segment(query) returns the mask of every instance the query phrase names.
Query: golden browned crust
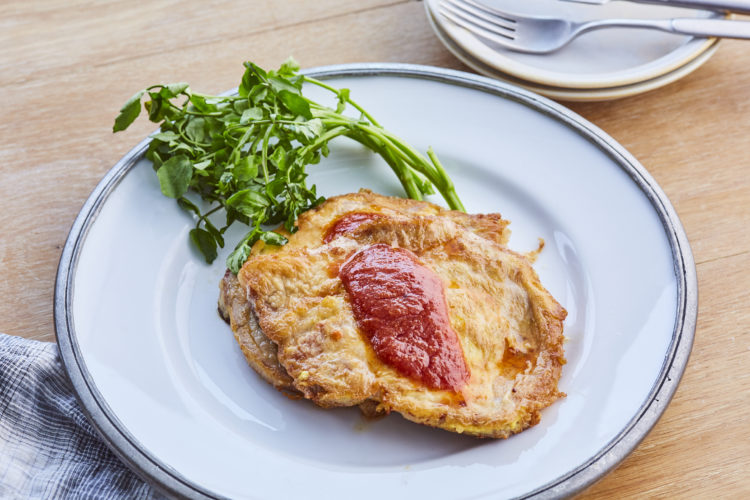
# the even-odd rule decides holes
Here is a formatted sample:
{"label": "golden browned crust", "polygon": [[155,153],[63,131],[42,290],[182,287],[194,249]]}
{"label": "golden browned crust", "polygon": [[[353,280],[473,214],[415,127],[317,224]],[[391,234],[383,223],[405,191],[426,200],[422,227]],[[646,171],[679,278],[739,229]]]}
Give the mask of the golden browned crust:
{"label": "golden browned crust", "polygon": [[[474,232],[500,244],[505,244],[509,237],[508,223],[499,214],[469,215],[461,212],[449,211],[431,203],[383,196],[362,188],[361,192],[328,198],[325,203],[300,215],[297,222],[298,231],[287,245],[282,247],[266,245],[260,240],[253,249],[253,256],[290,250],[294,248],[318,244],[330,224],[343,214],[356,211],[389,214],[446,215]],[[230,325],[237,341],[250,366],[268,382],[278,389],[291,395],[298,395],[286,370],[278,362],[276,344],[265,335],[258,324],[256,313],[247,298],[247,294],[235,275],[228,271],[220,282],[219,312]],[[378,414],[372,408],[373,404],[360,405],[364,414],[370,416]],[[281,228],[278,232],[291,236]]]}
{"label": "golden browned crust", "polygon": [[299,395],[298,391],[294,388],[292,379],[278,361],[276,344],[266,337],[261,330],[251,304],[247,299],[246,291],[240,284],[236,276],[228,270],[220,282],[219,305],[219,311],[224,320],[228,322],[241,349],[251,367],[269,383],[279,390],[292,395]]}
{"label": "golden browned crust", "polygon": [[[284,247],[258,247],[238,275],[240,285],[247,290],[258,317],[259,333],[278,346],[276,364],[280,366],[294,389],[323,407],[362,405],[372,408],[372,401],[378,401],[377,411],[397,411],[410,420],[431,426],[485,437],[506,437],[539,422],[539,411],[562,396],[556,386],[564,363],[562,325],[566,312],[542,286],[527,257],[506,249],[508,223],[496,215],[476,216],[444,210],[428,203],[380,196],[367,191],[333,198],[299,217],[299,230]],[[337,271],[348,256],[359,249],[377,242],[410,249],[443,280],[452,326],[458,334],[472,376],[460,393],[429,389],[405,377],[380,361],[359,331]],[[370,211],[384,215],[324,244],[322,238],[330,224],[344,213]],[[268,364],[251,361],[246,348],[242,347],[252,366],[268,370]],[[234,302],[239,315],[253,311],[241,311],[242,296]]]}
{"label": "golden browned crust", "polygon": [[[243,354],[251,367],[263,378],[278,390],[292,398],[299,398],[303,395],[294,387],[292,379],[278,360],[277,353],[277,345],[266,336],[261,329],[251,303],[247,298],[246,290],[240,285],[236,275],[227,270],[219,285],[220,290],[218,308],[220,315],[230,326]],[[360,409],[364,416],[374,418],[383,414],[376,401],[366,400],[359,404]]]}
{"label": "golden browned crust", "polygon": [[[342,215],[352,212],[376,213],[388,216],[414,217],[421,216],[442,216],[454,222],[463,228],[500,245],[506,245],[510,236],[509,223],[498,214],[467,214],[463,212],[448,210],[429,202],[379,195],[363,188],[359,192],[329,198],[322,204],[300,215],[297,221],[298,230],[286,245],[281,247],[265,245],[261,240],[253,249],[253,255],[270,253],[320,245],[329,226]],[[280,230],[286,236],[290,236],[285,231]]]}

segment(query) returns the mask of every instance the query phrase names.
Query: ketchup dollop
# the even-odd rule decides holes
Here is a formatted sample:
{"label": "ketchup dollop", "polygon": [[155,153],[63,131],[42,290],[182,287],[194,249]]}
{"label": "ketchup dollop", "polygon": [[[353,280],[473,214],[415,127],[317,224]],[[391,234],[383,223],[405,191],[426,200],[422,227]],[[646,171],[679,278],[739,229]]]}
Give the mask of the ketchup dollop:
{"label": "ketchup dollop", "polygon": [[352,212],[342,216],[333,223],[326,232],[323,238],[324,243],[328,243],[338,236],[344,234],[352,232],[359,226],[364,223],[381,218],[383,216],[375,213],[356,212]]}
{"label": "ketchup dollop", "polygon": [[340,269],[339,275],[349,295],[355,319],[381,361],[395,368],[399,373],[419,381],[431,388],[458,391],[468,380],[470,375],[457,334],[451,327],[442,283],[435,273],[420,263],[411,251],[382,244],[376,244],[367,247],[353,255]]}

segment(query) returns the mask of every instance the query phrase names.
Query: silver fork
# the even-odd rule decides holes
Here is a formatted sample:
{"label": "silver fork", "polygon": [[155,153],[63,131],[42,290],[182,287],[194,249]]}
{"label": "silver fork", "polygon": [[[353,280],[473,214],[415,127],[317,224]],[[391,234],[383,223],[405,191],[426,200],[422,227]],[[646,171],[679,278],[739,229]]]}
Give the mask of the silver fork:
{"label": "silver fork", "polygon": [[512,14],[471,0],[440,0],[438,12],[446,19],[479,37],[515,51],[530,53],[549,53],[562,48],[579,35],[592,30],[611,27],[649,28],[674,33],[702,37],[720,37],[750,39],[750,22],[719,19],[691,18],[659,19],[607,19],[579,22],[558,18]]}

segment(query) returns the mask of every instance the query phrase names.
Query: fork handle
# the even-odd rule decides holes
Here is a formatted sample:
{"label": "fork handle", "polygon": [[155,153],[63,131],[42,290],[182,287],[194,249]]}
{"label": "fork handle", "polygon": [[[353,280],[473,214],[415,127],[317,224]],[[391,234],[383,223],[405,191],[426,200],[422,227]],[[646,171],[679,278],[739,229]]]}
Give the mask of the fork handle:
{"label": "fork handle", "polygon": [[630,0],[639,3],[645,3],[676,7],[683,7],[696,9],[704,9],[722,11],[728,11],[738,13],[750,14],[750,0]]}
{"label": "fork handle", "polygon": [[591,30],[609,27],[649,28],[674,33],[702,37],[712,37],[750,39],[750,21],[744,21],[720,19],[686,18],[674,18],[672,19],[605,19],[586,22],[579,25],[576,34],[580,34]]}

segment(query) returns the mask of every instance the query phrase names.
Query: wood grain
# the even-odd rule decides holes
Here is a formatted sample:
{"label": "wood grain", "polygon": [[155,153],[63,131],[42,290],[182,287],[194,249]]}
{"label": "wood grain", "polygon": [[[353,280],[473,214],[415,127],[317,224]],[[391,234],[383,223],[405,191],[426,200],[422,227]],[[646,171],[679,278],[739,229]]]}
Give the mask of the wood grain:
{"label": "wood grain", "polygon": [[[124,153],[154,128],[145,121],[118,135],[111,135],[112,120],[123,101],[137,89],[156,81],[190,81],[194,88],[213,93],[236,86],[242,60],[252,59],[264,66],[275,66],[292,53],[305,66],[364,61],[406,62],[467,69],[439,44],[426,22],[422,2],[387,0],[306,2],[302,0],[233,2],[218,0],[200,2],[152,1],[3,1],[0,12],[0,93],[5,97],[0,132],[0,198],[3,202],[3,235],[0,245],[0,331],[29,338],[54,341],[52,303],[56,264],[73,218],[100,178]],[[623,498],[744,498],[750,496],[750,420],[750,230],[750,65],[750,44],[725,40],[711,60],[689,76],[660,90],[612,102],[567,104],[617,139],[645,165],[672,201],[688,233],[697,264],[700,294],[700,311],[694,347],[684,378],[669,408],[649,436],[620,467],[580,496],[586,499]]]}

